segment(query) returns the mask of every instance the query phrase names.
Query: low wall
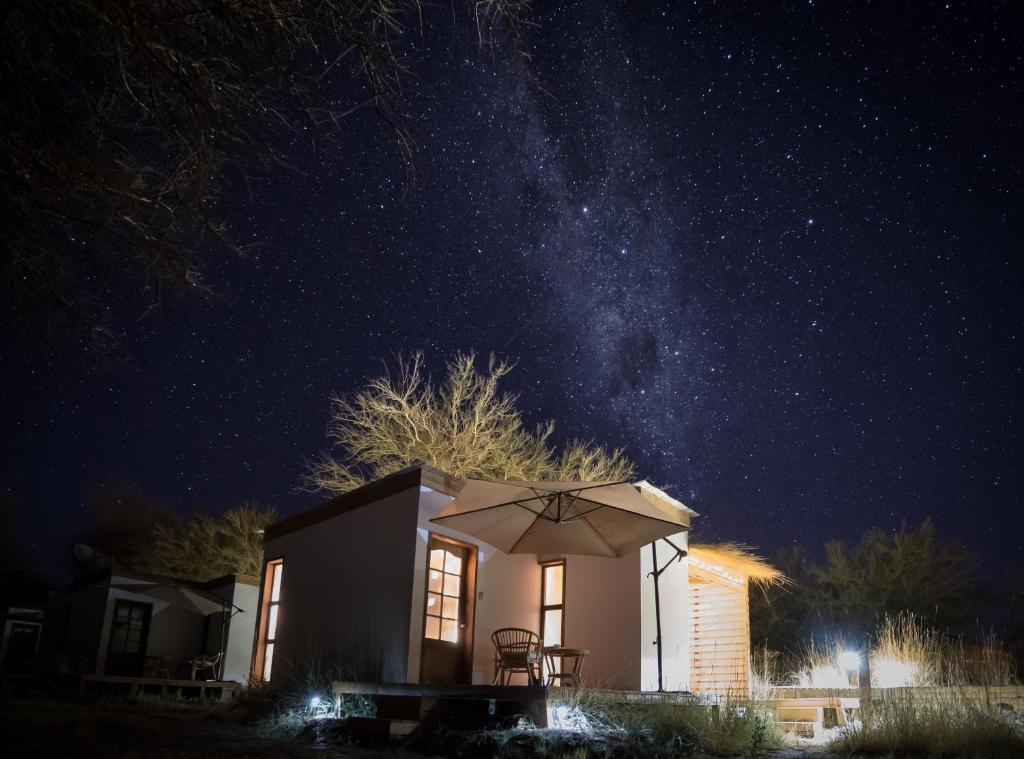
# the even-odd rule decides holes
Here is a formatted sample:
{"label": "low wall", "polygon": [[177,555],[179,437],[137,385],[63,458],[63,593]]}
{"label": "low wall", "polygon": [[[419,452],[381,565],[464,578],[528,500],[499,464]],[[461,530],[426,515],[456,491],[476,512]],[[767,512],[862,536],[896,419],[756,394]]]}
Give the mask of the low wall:
{"label": "low wall", "polygon": [[[1019,713],[1024,713],[1024,686],[962,686],[958,687],[919,687],[871,688],[872,701],[878,700],[907,698],[914,699],[943,698],[967,698],[980,702],[987,701],[993,704],[1006,704]],[[755,699],[761,701],[781,701],[795,699],[815,699],[830,698],[859,701],[861,693],[858,688],[833,689],[784,686],[757,693]]]}

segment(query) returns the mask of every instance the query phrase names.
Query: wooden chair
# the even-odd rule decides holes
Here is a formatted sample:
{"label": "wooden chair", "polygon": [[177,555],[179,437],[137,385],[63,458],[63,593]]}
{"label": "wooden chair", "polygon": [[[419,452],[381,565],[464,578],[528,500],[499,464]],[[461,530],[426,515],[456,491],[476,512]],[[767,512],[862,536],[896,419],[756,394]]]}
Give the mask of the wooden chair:
{"label": "wooden chair", "polygon": [[492,633],[492,641],[496,649],[495,676],[492,684],[508,685],[513,674],[520,673],[526,674],[530,685],[538,685],[541,679],[540,668],[542,657],[539,636],[535,632],[522,628],[501,628]]}
{"label": "wooden chair", "polygon": [[174,660],[170,657],[148,656],[145,660],[144,677],[171,679],[171,670]]}

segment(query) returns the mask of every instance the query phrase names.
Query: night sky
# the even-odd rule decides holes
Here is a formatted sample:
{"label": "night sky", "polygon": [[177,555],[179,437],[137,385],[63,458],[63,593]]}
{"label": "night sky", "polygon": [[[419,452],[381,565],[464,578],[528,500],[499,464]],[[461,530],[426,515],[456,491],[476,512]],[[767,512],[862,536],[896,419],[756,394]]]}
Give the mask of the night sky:
{"label": "night sky", "polygon": [[[263,172],[248,193],[231,187],[224,208],[243,242],[261,243],[245,260],[214,256],[207,277],[218,298],[167,297],[157,312],[123,305],[130,332],[119,357],[99,362],[73,342],[51,357],[3,342],[0,408],[4,423],[1,481],[26,506],[29,539],[39,564],[57,566],[61,544],[86,523],[88,488],[111,479],[130,480],[181,509],[225,508],[253,498],[293,514],[319,499],[294,491],[305,460],[324,450],[329,394],[352,391],[399,353],[423,349],[435,376],[458,350],[494,351],[519,363],[507,381],[530,424],[556,418],[558,440],[578,436],[625,448],[643,476],[698,510],[697,537],[739,541],[769,552],[794,541],[810,546],[934,515],[940,531],[1001,563],[1022,563],[1022,276],[1024,128],[1022,12],[1000,3],[666,3],[538,3],[532,65],[478,51],[474,32],[462,11],[428,13],[410,48],[416,78],[406,87],[418,145],[413,186],[383,124],[368,111],[346,121],[338,145],[314,148],[302,137],[289,146],[297,171]],[[340,104],[356,95],[331,93]]]}

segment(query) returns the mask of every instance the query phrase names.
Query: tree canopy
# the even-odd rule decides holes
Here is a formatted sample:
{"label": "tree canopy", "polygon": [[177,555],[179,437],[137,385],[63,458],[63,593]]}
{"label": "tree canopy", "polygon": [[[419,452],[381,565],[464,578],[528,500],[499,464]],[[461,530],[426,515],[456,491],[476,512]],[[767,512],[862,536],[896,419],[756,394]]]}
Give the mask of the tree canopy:
{"label": "tree canopy", "polygon": [[183,520],[172,507],[157,500],[136,485],[129,483],[110,483],[96,488],[89,499],[93,523],[77,540],[95,550],[95,559],[78,568],[87,571],[98,566],[118,566],[185,579],[203,581],[229,574],[259,575],[262,569],[262,530],[277,518],[274,508],[250,502],[216,513],[197,513]]}
{"label": "tree canopy", "polygon": [[555,426],[553,420],[529,430],[516,407],[517,396],[501,392],[499,384],[513,366],[492,356],[483,371],[478,370],[475,354],[461,354],[447,364],[446,378],[439,384],[433,383],[425,371],[422,353],[398,362],[397,368],[371,380],[351,397],[334,396],[331,403],[328,434],[340,456],[325,455],[309,464],[301,485],[312,492],[342,493],[420,461],[459,477],[534,480],[631,480],[635,468],[620,449],[607,450],[588,441],[572,440],[559,450],[549,442]]}
{"label": "tree canopy", "polygon": [[752,640],[783,651],[809,640],[845,635],[856,636],[873,630],[881,620],[909,613],[929,626],[956,633],[973,621],[981,606],[977,558],[958,541],[939,539],[933,521],[926,519],[914,528],[904,523],[898,531],[868,530],[856,542],[830,541],[824,545],[824,560],[814,560],[798,546],[779,553],[772,562],[792,580],[790,586],[771,588],[751,595]]}
{"label": "tree canopy", "polygon": [[[244,190],[246,174],[258,165],[292,166],[294,157],[286,153],[308,136],[317,144],[330,140],[340,150],[340,125],[355,109],[372,108],[404,154],[411,154],[412,137],[399,93],[410,66],[403,43],[407,26],[417,27],[423,11],[447,11],[412,0],[148,0],[7,0],[0,18],[0,114],[5,125],[0,140],[0,212],[5,224],[0,250],[1,319],[32,327],[76,326],[100,340],[113,337],[109,308],[128,282],[155,301],[164,286],[207,292],[204,270],[211,250],[241,251],[220,203],[231,180]],[[486,0],[469,4],[481,41],[501,36],[520,50],[521,30],[529,10],[529,0]]]}

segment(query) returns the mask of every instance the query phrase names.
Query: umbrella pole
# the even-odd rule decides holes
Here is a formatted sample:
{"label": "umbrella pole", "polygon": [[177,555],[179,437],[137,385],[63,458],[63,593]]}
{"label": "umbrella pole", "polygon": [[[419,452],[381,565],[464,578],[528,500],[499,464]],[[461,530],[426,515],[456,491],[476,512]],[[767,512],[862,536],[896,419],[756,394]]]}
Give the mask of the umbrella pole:
{"label": "umbrella pole", "polygon": [[218,680],[222,679],[225,664],[224,660],[226,645],[226,635],[229,621],[232,615],[229,615],[227,604],[224,601],[222,609],[221,640],[220,651],[220,656],[218,660],[218,670],[217,674]]}
{"label": "umbrella pole", "polygon": [[660,606],[659,583],[659,576],[656,545],[657,540],[651,543],[652,553],[653,572],[656,627],[657,666],[658,668],[658,693],[663,691],[662,636],[661,629]]}
{"label": "umbrella pole", "polygon": [[658,673],[658,692],[663,692],[663,665],[662,634],[660,608],[659,577],[675,561],[681,561],[689,553],[678,546],[668,538],[663,538],[663,540],[675,550],[675,555],[668,560],[664,567],[659,568],[656,547],[657,541],[651,542],[653,571],[649,575],[653,577],[654,585],[655,613],[656,621],[656,637]]}

